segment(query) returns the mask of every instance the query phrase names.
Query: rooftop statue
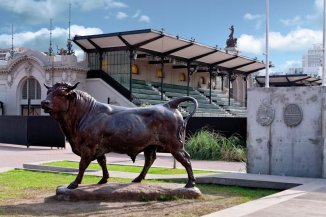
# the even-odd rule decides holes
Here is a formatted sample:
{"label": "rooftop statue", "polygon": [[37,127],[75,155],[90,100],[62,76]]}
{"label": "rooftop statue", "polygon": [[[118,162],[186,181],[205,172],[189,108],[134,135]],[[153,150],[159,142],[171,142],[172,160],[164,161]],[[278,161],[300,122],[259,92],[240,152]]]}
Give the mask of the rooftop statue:
{"label": "rooftop statue", "polygon": [[[78,174],[76,178],[68,187],[70,189],[76,189],[81,182],[85,171],[91,161],[96,160],[102,168],[103,174],[102,178],[97,184],[102,184],[106,183],[109,176],[106,164],[106,159],[105,154],[111,152],[126,154],[130,156],[134,162],[139,152],[144,152],[145,162],[143,169],[139,176],[134,179],[133,182],[141,182],[145,177],[156,157],[156,152],[159,147],[171,153],[186,169],[188,175],[187,188],[194,187],[195,181],[189,155],[184,149],[185,133],[187,122],[194,114],[198,106],[197,102],[194,98],[187,96],[181,97],[159,105],[151,106],[140,108],[128,108],[100,103],[88,94],[79,90],[75,90],[78,84],[72,85],[65,83],[57,83],[52,87],[46,86],[48,90],[46,99],[41,102],[42,109],[58,121],[71,146],[74,153],[81,157]],[[190,100],[194,105],[194,109],[184,120],[178,109],[179,104]]]}
{"label": "rooftop statue", "polygon": [[229,47],[236,47],[237,45],[237,38],[234,38],[234,27],[232,24],[231,27],[228,29],[231,31],[229,35],[229,37],[226,42],[226,46]]}

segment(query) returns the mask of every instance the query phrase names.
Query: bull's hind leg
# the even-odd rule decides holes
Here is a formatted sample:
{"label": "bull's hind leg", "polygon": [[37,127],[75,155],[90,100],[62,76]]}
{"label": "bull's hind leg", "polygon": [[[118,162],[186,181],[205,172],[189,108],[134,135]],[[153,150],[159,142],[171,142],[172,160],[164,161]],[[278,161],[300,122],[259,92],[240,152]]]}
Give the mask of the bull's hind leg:
{"label": "bull's hind leg", "polygon": [[106,158],[105,155],[100,156],[102,157],[97,158],[97,162],[98,162],[102,169],[103,174],[102,179],[97,183],[99,184],[103,184],[107,183],[107,179],[109,178],[109,174],[107,168],[106,162]]}
{"label": "bull's hind leg", "polygon": [[185,168],[187,172],[188,176],[188,181],[185,187],[187,188],[191,188],[195,186],[195,179],[193,173],[189,154],[184,150],[177,150],[179,151],[175,151],[171,152],[171,153],[176,160],[182,164]]}
{"label": "bull's hind leg", "polygon": [[139,176],[135,178],[132,182],[141,182],[145,177],[149,169],[155,160],[156,158],[156,151],[157,147],[155,146],[149,146],[144,150],[145,162],[144,166],[142,170],[142,171]]}

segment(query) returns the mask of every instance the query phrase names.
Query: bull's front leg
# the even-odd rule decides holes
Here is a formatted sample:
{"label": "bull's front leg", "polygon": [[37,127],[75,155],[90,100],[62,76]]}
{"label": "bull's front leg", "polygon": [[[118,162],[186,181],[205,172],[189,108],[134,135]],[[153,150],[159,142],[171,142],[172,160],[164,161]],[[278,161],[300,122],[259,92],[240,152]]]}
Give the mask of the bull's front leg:
{"label": "bull's front leg", "polygon": [[109,178],[109,174],[107,168],[106,162],[106,158],[105,155],[100,156],[102,157],[97,158],[97,160],[102,169],[103,174],[102,179],[97,183],[99,184],[103,184],[107,183],[107,179]]}
{"label": "bull's front leg", "polygon": [[79,164],[79,170],[78,174],[76,178],[73,182],[69,184],[67,188],[70,189],[76,189],[81,182],[85,171],[89,164],[90,164],[91,160],[92,159],[88,156],[82,156]]}

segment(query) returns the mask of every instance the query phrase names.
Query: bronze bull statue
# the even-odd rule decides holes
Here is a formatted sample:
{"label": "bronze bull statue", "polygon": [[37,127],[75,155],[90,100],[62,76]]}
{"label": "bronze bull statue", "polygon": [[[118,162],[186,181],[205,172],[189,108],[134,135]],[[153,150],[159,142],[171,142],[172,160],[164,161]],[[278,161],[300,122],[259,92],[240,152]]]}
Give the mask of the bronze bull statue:
{"label": "bronze bull statue", "polygon": [[[129,155],[134,162],[136,157],[140,152],[144,152],[145,162],[143,169],[139,176],[134,179],[133,182],[141,182],[145,177],[149,169],[155,160],[157,148],[160,147],[172,154],[174,158],[184,166],[188,175],[188,180],[185,187],[189,188],[195,186],[195,180],[192,169],[189,155],[184,148],[186,124],[190,117],[194,114],[198,104],[194,98],[187,96],[178,98],[170,101],[164,104],[139,108],[128,108],[100,103],[88,94],[78,90],[74,90],[78,84],[72,85],[65,83],[56,83],[52,88],[45,85],[48,90],[46,99],[41,102],[42,109],[58,121],[75,154],[81,157],[79,165],[79,172],[76,178],[67,188],[74,189],[81,183],[85,170],[91,162],[96,159],[103,171],[103,177],[97,184],[102,184],[106,183],[109,176],[107,168],[105,154],[111,152],[120,153]],[[179,104],[186,101],[191,101],[194,105],[194,109],[184,121],[181,114],[177,109]]]}

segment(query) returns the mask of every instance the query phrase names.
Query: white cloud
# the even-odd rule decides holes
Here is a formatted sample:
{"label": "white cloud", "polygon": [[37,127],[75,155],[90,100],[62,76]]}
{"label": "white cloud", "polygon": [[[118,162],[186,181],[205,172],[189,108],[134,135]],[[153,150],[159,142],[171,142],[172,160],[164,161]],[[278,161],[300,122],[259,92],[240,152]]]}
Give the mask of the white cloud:
{"label": "white cloud", "polygon": [[244,15],[244,19],[248,21],[254,21],[255,23],[255,27],[256,29],[260,29],[262,22],[262,20],[264,16],[259,14],[255,14],[247,13]]}
{"label": "white cloud", "polygon": [[13,14],[17,14],[21,16],[22,20],[23,20],[29,23],[37,23],[44,22],[44,18],[48,21],[50,17],[54,17],[62,12],[63,12],[63,4],[52,4],[51,0],[42,1],[28,0],[16,0],[14,1],[0,0],[0,8],[12,12]]}
{"label": "white cloud", "polygon": [[294,18],[290,19],[282,19],[280,20],[283,25],[288,26],[296,26],[300,24],[301,22],[301,17],[299,16],[295,16]]}
{"label": "white cloud", "polygon": [[251,35],[243,34],[238,38],[237,42],[239,49],[242,52],[246,52],[256,54],[262,54],[263,44],[262,45],[262,40]]}
{"label": "white cloud", "polygon": [[247,20],[255,20],[263,18],[262,17],[262,15],[258,14],[254,14],[256,15],[249,13],[247,13],[244,15],[244,19]]}
{"label": "white cloud", "polygon": [[278,65],[278,69],[283,72],[286,72],[287,73],[289,68],[295,67],[298,68],[296,67],[300,67],[302,66],[302,62],[299,60],[287,60],[283,63]]}
{"label": "white cloud", "polygon": [[117,19],[120,20],[127,18],[128,16],[126,13],[122,12],[118,12],[116,16]]}
{"label": "white cloud", "polygon": [[[22,22],[33,24],[41,23],[46,22],[52,17],[58,20],[62,19],[66,19],[68,15],[68,1],[64,0],[14,0],[16,1],[8,0],[0,0],[0,8],[7,11],[20,16]],[[72,13],[74,12],[74,8],[77,8],[77,10],[88,11],[94,10],[100,8],[108,9],[113,8],[125,8],[129,6],[119,1],[111,0],[82,0],[84,1],[76,0],[70,0],[72,7]]]}
{"label": "white cloud", "polygon": [[315,9],[320,12],[324,11],[323,10],[324,2],[323,0],[315,0],[314,5]]}
{"label": "white cloud", "polygon": [[313,44],[322,42],[322,33],[323,32],[304,28],[299,28],[295,30],[290,32],[286,35],[282,35],[281,33],[277,32],[271,32],[270,35],[270,47],[273,49],[283,51],[301,51],[305,50]]}
{"label": "white cloud", "polygon": [[[293,31],[292,31],[285,35],[283,35],[279,32],[269,32],[269,48],[272,50],[286,52],[294,52],[298,51],[301,52],[306,50],[313,44],[317,43],[321,43],[322,39],[322,33],[323,32],[304,28],[299,28]],[[262,54],[265,49],[265,37],[257,37],[250,35],[242,34],[238,39],[238,44],[240,51],[245,52],[256,54]]]}
{"label": "white cloud", "polygon": [[146,15],[141,15],[139,19],[140,22],[145,22],[149,23],[150,22],[150,18]]}
{"label": "white cloud", "polygon": [[[34,32],[29,31],[16,33],[14,35],[14,47],[23,47],[30,48],[36,50],[43,51],[47,51],[49,47],[49,40],[50,32],[48,28],[43,28],[39,30]],[[63,28],[56,27],[52,31],[52,38],[53,50],[57,50],[56,49],[57,44],[59,48],[66,46],[68,35],[68,30]],[[78,35],[87,35],[100,34],[104,32],[101,29],[97,28],[88,28],[83,26],[73,25],[71,27],[71,36]],[[11,35],[7,34],[0,34],[0,47],[7,48],[11,46]],[[77,45],[73,44],[73,49],[78,50]]]}
{"label": "white cloud", "polygon": [[[89,11],[100,8],[106,8],[104,9],[115,8],[124,8],[128,7],[127,5],[119,1],[109,0],[82,0],[84,1],[77,0],[73,0],[73,3],[71,4],[74,4],[78,6],[83,10],[85,11]],[[63,1],[65,0],[61,0]]]}
{"label": "white cloud", "polygon": [[315,22],[320,22],[322,20],[323,14],[323,0],[315,0],[314,5],[315,12],[313,14],[309,14],[305,17],[308,23]]}
{"label": "white cloud", "polygon": [[87,27],[76,25],[72,25],[71,28],[71,34],[73,35],[77,35],[81,36],[84,35],[89,35],[102,34],[103,32],[100,28],[94,27]]}
{"label": "white cloud", "polygon": [[133,19],[134,17],[134,19],[139,17],[140,16],[140,12],[142,11],[138,10],[136,12],[132,17]]}
{"label": "white cloud", "polygon": [[84,60],[85,53],[83,53],[85,52],[80,49],[75,49],[75,54],[77,58],[78,61],[80,61]]}

